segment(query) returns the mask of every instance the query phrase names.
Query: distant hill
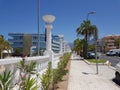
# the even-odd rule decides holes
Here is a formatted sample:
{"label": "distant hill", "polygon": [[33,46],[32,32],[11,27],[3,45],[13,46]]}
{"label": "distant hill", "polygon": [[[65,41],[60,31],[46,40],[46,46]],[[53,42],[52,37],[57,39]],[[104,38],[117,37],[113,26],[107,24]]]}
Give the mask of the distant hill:
{"label": "distant hill", "polygon": [[[71,48],[75,47],[74,46],[74,43],[72,42],[70,42],[68,43]],[[94,44],[94,39],[91,39],[89,42],[90,46],[92,44]]]}

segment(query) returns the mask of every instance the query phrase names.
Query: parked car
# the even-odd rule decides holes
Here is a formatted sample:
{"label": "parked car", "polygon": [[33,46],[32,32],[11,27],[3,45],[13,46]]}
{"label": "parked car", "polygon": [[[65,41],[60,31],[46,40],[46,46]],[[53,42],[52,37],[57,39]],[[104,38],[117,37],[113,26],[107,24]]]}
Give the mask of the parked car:
{"label": "parked car", "polygon": [[109,50],[106,54],[106,56],[110,56],[110,52]]}
{"label": "parked car", "polygon": [[115,78],[119,83],[120,81],[120,62],[117,64],[116,64],[115,68],[116,66]]}
{"label": "parked car", "polygon": [[117,56],[119,56],[120,58],[120,50],[117,54]]}
{"label": "parked car", "polygon": [[111,49],[113,50],[109,50],[106,54],[106,56],[119,56],[120,52],[120,49]]}
{"label": "parked car", "polygon": [[[88,52],[87,55],[87,59],[95,59],[95,52]],[[98,54],[97,53],[97,58],[99,58]]]}
{"label": "parked car", "polygon": [[116,56],[118,54],[114,51],[109,51],[105,54],[108,56]]}

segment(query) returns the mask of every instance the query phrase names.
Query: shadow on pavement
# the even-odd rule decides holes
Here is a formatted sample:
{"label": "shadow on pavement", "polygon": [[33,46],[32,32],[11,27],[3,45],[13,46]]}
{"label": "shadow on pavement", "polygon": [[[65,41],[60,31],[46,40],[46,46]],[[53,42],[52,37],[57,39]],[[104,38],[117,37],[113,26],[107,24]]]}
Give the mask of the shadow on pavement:
{"label": "shadow on pavement", "polygon": [[89,74],[94,75],[96,75],[96,73],[92,73],[82,72],[82,74],[89,75]]}
{"label": "shadow on pavement", "polygon": [[120,81],[118,81],[114,78],[113,77],[112,81],[119,86],[120,86]]}

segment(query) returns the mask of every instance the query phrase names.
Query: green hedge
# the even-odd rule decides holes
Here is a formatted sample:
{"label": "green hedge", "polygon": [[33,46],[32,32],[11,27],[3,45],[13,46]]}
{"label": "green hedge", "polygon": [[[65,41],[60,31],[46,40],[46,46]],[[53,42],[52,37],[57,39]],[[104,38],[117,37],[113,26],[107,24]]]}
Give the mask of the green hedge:
{"label": "green hedge", "polygon": [[53,90],[55,89],[53,88],[55,88],[57,83],[62,80],[62,77],[69,71],[65,70],[66,65],[67,66],[69,59],[70,61],[71,53],[65,53],[60,59],[60,63],[59,61],[57,69],[52,69],[51,61],[50,64],[49,62],[48,68],[46,72],[47,73],[44,73],[41,79],[42,89],[43,90],[50,90],[48,88],[50,87],[50,83],[51,85]]}

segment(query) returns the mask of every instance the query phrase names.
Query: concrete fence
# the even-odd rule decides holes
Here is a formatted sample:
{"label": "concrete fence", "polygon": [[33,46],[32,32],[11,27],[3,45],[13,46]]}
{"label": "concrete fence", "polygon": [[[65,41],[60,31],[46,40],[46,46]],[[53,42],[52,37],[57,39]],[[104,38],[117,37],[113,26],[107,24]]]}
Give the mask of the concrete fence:
{"label": "concrete fence", "polygon": [[[36,69],[35,67],[36,72],[40,74],[41,75],[46,71],[48,66],[48,62],[50,62],[51,60],[52,64],[52,68],[57,68],[57,65],[60,60],[60,57],[64,54],[55,54],[55,52],[52,56],[51,58],[51,55],[40,56],[30,57],[24,57],[26,63],[33,62],[37,62]],[[20,69],[18,67],[19,62],[24,58],[18,57],[9,57],[11,58],[1,59],[0,60],[0,72],[1,74],[4,70],[9,71],[11,71],[14,75],[13,74],[14,80],[13,85],[14,85],[19,82],[20,78]]]}
{"label": "concrete fence", "polygon": [[[40,73],[41,70],[47,68],[48,64],[48,62],[52,61],[54,67],[54,64],[56,67],[55,63],[58,64],[55,62],[59,62],[59,58],[63,55],[61,54],[53,54],[53,55],[52,59],[50,55],[40,56],[28,57],[24,57],[26,63],[27,62],[37,62],[36,68],[38,72],[39,71]],[[0,74],[2,70],[2,69],[11,70],[12,71],[16,70],[16,65],[24,58],[20,57],[9,57],[11,58],[1,59],[0,60]],[[3,67],[4,65],[4,69]]]}

